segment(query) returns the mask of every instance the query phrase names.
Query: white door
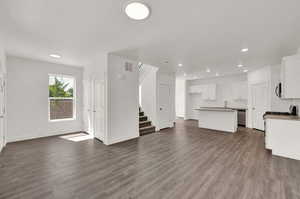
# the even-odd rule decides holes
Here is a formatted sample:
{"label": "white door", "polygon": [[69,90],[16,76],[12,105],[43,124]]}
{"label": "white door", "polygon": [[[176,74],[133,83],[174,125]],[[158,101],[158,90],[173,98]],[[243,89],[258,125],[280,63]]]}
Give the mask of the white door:
{"label": "white door", "polygon": [[264,123],[263,116],[266,111],[267,111],[268,107],[268,84],[266,83],[262,83],[258,84],[252,85],[252,112],[253,128],[261,130],[264,130]]}
{"label": "white door", "polygon": [[171,90],[169,85],[161,84],[160,83],[159,90],[159,128],[161,129],[171,127],[170,121],[170,110],[171,104],[170,106],[171,98],[171,94],[170,92]]}
{"label": "white door", "polygon": [[102,141],[104,141],[105,123],[105,89],[104,82],[99,80],[95,80],[94,83],[94,107],[93,111],[94,115],[94,137]]}

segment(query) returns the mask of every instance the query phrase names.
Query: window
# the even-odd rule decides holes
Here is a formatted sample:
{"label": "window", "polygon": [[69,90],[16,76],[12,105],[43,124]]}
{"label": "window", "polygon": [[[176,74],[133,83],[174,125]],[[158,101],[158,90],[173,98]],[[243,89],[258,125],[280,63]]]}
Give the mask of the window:
{"label": "window", "polygon": [[66,120],[75,119],[75,114],[76,116],[75,109],[76,105],[75,98],[76,94],[75,85],[75,78],[71,77],[72,76],[58,75],[49,75],[49,120],[51,121],[55,121]]}

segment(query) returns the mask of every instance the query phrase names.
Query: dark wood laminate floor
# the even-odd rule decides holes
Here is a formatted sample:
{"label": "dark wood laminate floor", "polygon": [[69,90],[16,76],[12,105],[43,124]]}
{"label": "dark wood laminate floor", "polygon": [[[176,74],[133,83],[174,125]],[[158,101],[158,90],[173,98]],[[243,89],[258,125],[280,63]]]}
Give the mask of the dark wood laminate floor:
{"label": "dark wood laminate floor", "polygon": [[45,138],[9,144],[0,156],[0,198],[35,198],[39,199],[48,198],[78,198],[82,199],[97,198],[146,198],[157,199],[161,198],[174,199],[194,198],[205,199],[292,199],[300,198],[300,161],[271,156],[264,148],[262,133],[240,128],[237,134],[218,133],[210,130],[198,129],[195,121],[178,121],[176,128],[164,130],[159,133],[151,134],[137,139],[107,147],[95,140],[89,140],[78,142],[73,142],[57,137]]}

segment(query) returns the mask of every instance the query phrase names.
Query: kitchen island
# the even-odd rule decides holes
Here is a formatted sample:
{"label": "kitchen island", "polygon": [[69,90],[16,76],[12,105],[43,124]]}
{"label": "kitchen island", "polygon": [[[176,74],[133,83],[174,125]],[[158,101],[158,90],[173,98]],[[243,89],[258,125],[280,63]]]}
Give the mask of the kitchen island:
{"label": "kitchen island", "polygon": [[198,111],[198,126],[199,128],[203,128],[233,133],[237,131],[238,123],[237,121],[238,117],[238,112],[236,109],[221,107],[202,107],[198,109],[194,109]]}

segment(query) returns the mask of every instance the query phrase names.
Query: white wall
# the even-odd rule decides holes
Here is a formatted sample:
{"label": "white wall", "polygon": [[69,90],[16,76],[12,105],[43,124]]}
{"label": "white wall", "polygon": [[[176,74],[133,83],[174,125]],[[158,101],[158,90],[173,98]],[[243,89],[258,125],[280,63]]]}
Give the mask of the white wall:
{"label": "white wall", "polygon": [[160,119],[159,121],[160,114],[159,116],[160,109],[159,111],[160,105],[160,100],[159,96],[160,90],[159,91],[160,85],[161,84],[168,85],[170,88],[170,108],[169,123],[168,127],[173,127],[176,120],[175,101],[175,90],[176,78],[175,73],[166,73],[159,70],[157,74],[157,109],[158,117],[157,115],[158,121],[158,129],[165,128],[159,123]]}
{"label": "white wall", "polygon": [[[108,110],[108,133],[107,144],[111,144],[115,143],[120,142],[134,138],[139,137],[139,104],[138,100],[139,92],[138,85],[139,87],[139,74],[137,65],[137,61],[130,60],[113,54],[109,54],[108,57],[107,78]],[[133,72],[125,71],[125,66],[126,61],[133,64]]]}
{"label": "white wall", "polygon": [[187,101],[186,103],[187,108],[186,115],[187,119],[197,119],[197,111],[193,110],[202,107],[224,107],[224,103],[225,99],[228,102],[227,105],[229,107],[247,108],[247,100],[234,100],[233,89],[233,84],[235,84],[241,82],[246,82],[247,80],[247,76],[246,74],[242,74],[240,75],[235,75],[220,77],[204,79],[194,80],[188,80],[187,83],[187,88],[190,86],[192,85],[211,84],[213,84],[212,83],[217,85],[216,90],[216,100],[203,100],[201,94],[189,94],[187,89]]}
{"label": "white wall", "polygon": [[[8,105],[7,109],[8,115],[8,129],[7,138],[8,142],[55,135],[79,131],[82,131],[82,78],[83,72],[82,68],[63,65],[28,59],[9,56],[7,60],[8,76],[8,89],[7,93],[8,97]],[[48,74],[61,74],[74,76],[76,79],[76,120],[70,121],[48,122]]]}
{"label": "white wall", "polygon": [[[0,152],[6,144],[7,122],[6,111],[3,116],[3,118],[0,118]],[[4,45],[1,39],[3,38],[1,36],[0,38],[0,74],[5,81],[6,77],[6,55],[4,49]],[[4,100],[3,105],[6,109],[6,100],[4,97],[3,102]]]}
{"label": "white wall", "polygon": [[175,94],[176,112],[176,116],[179,117],[185,118],[186,106],[186,80],[184,79],[176,78]]}
{"label": "white wall", "polygon": [[[158,126],[157,114],[156,109],[157,111],[157,85],[156,87],[157,81],[157,74],[158,68],[148,65],[143,65],[142,68],[142,72],[143,76],[141,82],[141,77],[140,78],[140,82],[141,90],[140,88],[141,102],[141,107],[145,114],[156,128],[156,131]],[[145,74],[145,71],[147,71],[147,74]],[[140,70],[140,74],[141,76],[141,71]]]}
{"label": "white wall", "polygon": [[98,53],[91,61],[91,62],[84,67],[83,79],[85,80],[90,79],[104,80],[106,79],[107,67],[108,55],[105,53]]}

